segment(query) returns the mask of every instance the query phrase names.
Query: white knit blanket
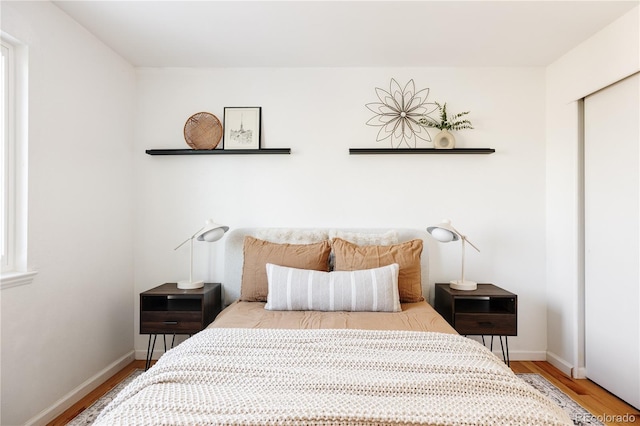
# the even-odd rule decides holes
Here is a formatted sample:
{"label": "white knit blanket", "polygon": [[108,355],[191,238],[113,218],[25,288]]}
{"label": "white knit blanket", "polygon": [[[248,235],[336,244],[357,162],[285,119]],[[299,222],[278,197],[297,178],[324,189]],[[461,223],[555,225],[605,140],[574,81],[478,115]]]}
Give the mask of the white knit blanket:
{"label": "white knit blanket", "polygon": [[165,354],[156,365],[133,381],[101,414],[95,425],[219,425],[223,424],[260,425],[314,424],[319,425],[380,425],[395,424],[456,425],[564,425],[573,424],[561,409],[512,373],[508,367],[482,345],[460,336],[427,332],[351,330],[206,329]]}

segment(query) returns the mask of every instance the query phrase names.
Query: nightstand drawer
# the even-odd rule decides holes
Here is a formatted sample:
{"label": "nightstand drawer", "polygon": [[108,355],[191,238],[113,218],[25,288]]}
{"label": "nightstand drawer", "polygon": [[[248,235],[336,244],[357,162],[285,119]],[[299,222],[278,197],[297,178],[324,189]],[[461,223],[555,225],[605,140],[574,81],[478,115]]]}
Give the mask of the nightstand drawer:
{"label": "nightstand drawer", "polygon": [[468,313],[455,313],[455,329],[462,335],[496,335],[513,336],[517,335],[517,319],[515,314],[490,314]]}
{"label": "nightstand drawer", "polygon": [[140,334],[164,334],[177,333],[192,334],[198,332],[203,328],[201,312],[175,311],[143,311],[141,314],[141,321]]}

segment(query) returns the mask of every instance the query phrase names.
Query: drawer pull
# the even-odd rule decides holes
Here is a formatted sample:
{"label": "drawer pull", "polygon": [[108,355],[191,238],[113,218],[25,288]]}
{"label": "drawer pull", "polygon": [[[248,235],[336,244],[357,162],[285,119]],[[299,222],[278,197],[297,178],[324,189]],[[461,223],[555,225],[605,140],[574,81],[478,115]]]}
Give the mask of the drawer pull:
{"label": "drawer pull", "polygon": [[493,326],[493,323],[489,321],[479,321],[478,324],[482,326]]}
{"label": "drawer pull", "polygon": [[164,324],[167,325],[177,325],[178,323],[178,321],[164,321]]}

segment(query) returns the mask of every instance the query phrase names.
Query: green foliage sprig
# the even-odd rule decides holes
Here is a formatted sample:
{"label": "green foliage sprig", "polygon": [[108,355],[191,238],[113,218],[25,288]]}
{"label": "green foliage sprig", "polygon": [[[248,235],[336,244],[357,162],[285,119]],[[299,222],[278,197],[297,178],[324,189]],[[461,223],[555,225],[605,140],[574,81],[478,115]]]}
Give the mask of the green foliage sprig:
{"label": "green foliage sprig", "polygon": [[437,102],[434,102],[437,106],[440,113],[440,121],[437,121],[430,117],[424,116],[418,120],[422,126],[427,127],[436,128],[440,130],[452,130],[456,131],[466,129],[473,129],[471,122],[467,119],[459,119],[462,117],[470,113],[470,110],[449,116],[447,115],[446,104],[442,105]]}

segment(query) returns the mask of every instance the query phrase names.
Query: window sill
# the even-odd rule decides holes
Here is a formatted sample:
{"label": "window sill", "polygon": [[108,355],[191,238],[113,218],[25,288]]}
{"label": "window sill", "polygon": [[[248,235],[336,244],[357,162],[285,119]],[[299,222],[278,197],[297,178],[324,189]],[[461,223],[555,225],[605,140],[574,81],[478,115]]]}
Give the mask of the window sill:
{"label": "window sill", "polygon": [[39,272],[35,271],[29,271],[27,272],[16,272],[4,273],[1,275],[0,286],[0,290],[2,290],[13,287],[30,284],[33,282],[35,276]]}

